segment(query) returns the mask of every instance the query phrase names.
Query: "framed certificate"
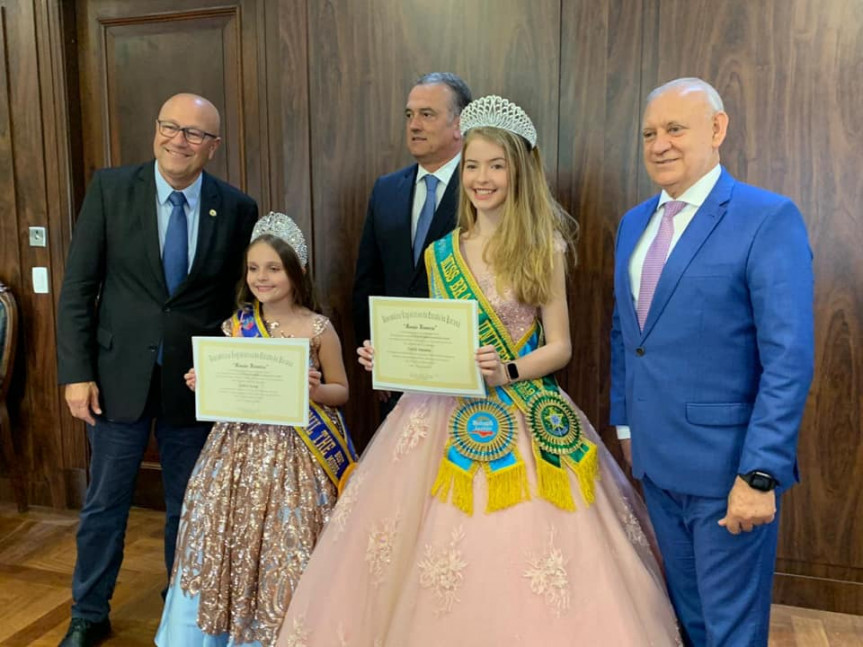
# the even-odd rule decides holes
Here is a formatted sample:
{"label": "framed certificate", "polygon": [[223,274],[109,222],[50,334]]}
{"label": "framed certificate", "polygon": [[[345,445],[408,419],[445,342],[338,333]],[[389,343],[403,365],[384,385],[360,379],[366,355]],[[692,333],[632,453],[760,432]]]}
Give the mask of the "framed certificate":
{"label": "framed certificate", "polygon": [[479,397],[486,397],[485,385],[475,358],[479,343],[477,302],[472,300],[421,299],[382,297],[370,297],[371,342],[375,350],[372,376],[374,389],[418,392]]}
{"label": "framed certificate", "polygon": [[309,421],[309,390],[308,385],[309,339],[293,339],[193,337],[193,354],[196,373],[196,418],[205,421],[231,421],[306,427]]}

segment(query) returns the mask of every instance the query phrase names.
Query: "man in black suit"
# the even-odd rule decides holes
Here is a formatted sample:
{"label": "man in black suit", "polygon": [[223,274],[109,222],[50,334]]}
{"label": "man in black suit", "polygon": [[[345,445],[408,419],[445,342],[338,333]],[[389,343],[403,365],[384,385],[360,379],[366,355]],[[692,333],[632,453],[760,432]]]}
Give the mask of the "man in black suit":
{"label": "man in black suit", "polygon": [[166,505],[165,564],[170,577],[179,518],[186,484],[211,425],[195,421],[194,397],[181,376],[192,366],[191,336],[219,334],[220,324],[232,311],[236,285],[242,273],[243,254],[259,211],[251,197],[202,171],[220,145],[220,115],[208,100],[192,94],[178,94],[163,104],[155,125],[154,162],[97,171],[90,184],[72,238],[59,304],[58,325],[58,374],[72,415],[86,422],[91,451],[90,479],[77,536],[77,559],[73,580],[72,622],[61,646],[95,645],[110,633],[109,604],[122,560],[125,531],[136,477],[153,425],[159,446]]}
{"label": "man in black suit", "polygon": [[[458,169],[462,142],[459,126],[460,112],[471,100],[471,92],[465,82],[455,74],[434,72],[421,77],[409,93],[405,110],[407,147],[417,163],[377,179],[372,190],[358,253],[353,294],[353,312],[356,342],[361,343],[370,337],[368,297],[373,296],[428,297],[427,277],[422,253],[428,245],[450,232],[456,225],[459,183]],[[398,399],[388,392],[381,392],[382,412],[386,415]]]}

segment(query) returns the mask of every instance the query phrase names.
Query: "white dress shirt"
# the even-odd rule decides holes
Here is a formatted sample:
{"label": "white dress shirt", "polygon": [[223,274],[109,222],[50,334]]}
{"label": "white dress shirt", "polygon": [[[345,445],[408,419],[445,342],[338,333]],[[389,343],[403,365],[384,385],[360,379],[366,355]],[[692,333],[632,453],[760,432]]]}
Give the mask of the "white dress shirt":
{"label": "white dress shirt", "polygon": [[[676,200],[686,202],[686,206],[672,219],[674,231],[668,251],[667,259],[697,212],[717,183],[721,174],[721,166],[717,165],[683,193]],[[674,200],[663,189],[656,209],[632,253],[628,268],[632,293],[633,305],[637,304],[644,261],[650,246],[657,236],[662,216],[667,202]],[[621,425],[616,427],[618,440],[631,438],[630,426]]]}
{"label": "white dress shirt", "polygon": [[445,164],[432,173],[424,169],[422,165],[419,165],[415,184],[411,224],[411,238],[412,244],[416,234],[417,225],[426,197],[427,192],[426,183],[423,178],[427,175],[434,175],[437,179],[435,209],[439,205],[441,200],[450,181],[459,164],[461,157],[460,152]]}

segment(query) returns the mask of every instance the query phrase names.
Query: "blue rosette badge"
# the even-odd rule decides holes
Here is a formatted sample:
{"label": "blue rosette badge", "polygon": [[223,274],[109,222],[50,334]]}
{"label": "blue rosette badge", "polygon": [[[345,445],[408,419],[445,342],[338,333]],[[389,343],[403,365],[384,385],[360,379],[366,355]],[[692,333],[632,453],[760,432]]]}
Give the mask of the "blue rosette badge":
{"label": "blue rosette badge", "polygon": [[508,507],[530,498],[525,464],[518,452],[516,444],[517,426],[511,413],[502,404],[493,400],[483,399],[470,401],[460,400],[450,419],[450,437],[431,493],[443,502],[447,502],[452,494],[452,504],[471,516],[473,509],[473,479],[481,465],[484,470],[488,484],[487,513]]}

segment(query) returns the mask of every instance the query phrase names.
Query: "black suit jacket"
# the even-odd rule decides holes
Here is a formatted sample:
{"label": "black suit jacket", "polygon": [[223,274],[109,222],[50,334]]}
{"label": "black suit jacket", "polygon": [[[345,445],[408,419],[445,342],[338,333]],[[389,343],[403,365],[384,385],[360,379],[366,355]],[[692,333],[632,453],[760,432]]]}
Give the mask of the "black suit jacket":
{"label": "black suit jacket", "polygon": [[191,336],[220,334],[220,324],[233,310],[237,283],[242,275],[243,255],[258,215],[257,205],[249,196],[204,172],[201,191],[198,241],[190,274],[170,298],[165,281],[159,245],[156,205],[155,166],[153,161],[144,164],[100,170],[93,175],[73,234],[58,309],[58,364],[60,384],[96,381],[101,393],[103,414],[109,419],[128,423],[138,419],[143,413],[160,342],[163,346],[161,409],[167,421],[177,425],[194,422],[194,397],[181,376],[192,366]]}
{"label": "black suit jacket", "polygon": [[[357,345],[370,337],[368,296],[428,297],[427,275],[423,259],[414,267],[411,234],[411,217],[418,164],[412,165],[377,179],[370,198],[357,260],[353,293],[353,317]],[[424,248],[453,230],[456,224],[459,186],[458,168],[456,169],[436,210],[424,244]]]}

